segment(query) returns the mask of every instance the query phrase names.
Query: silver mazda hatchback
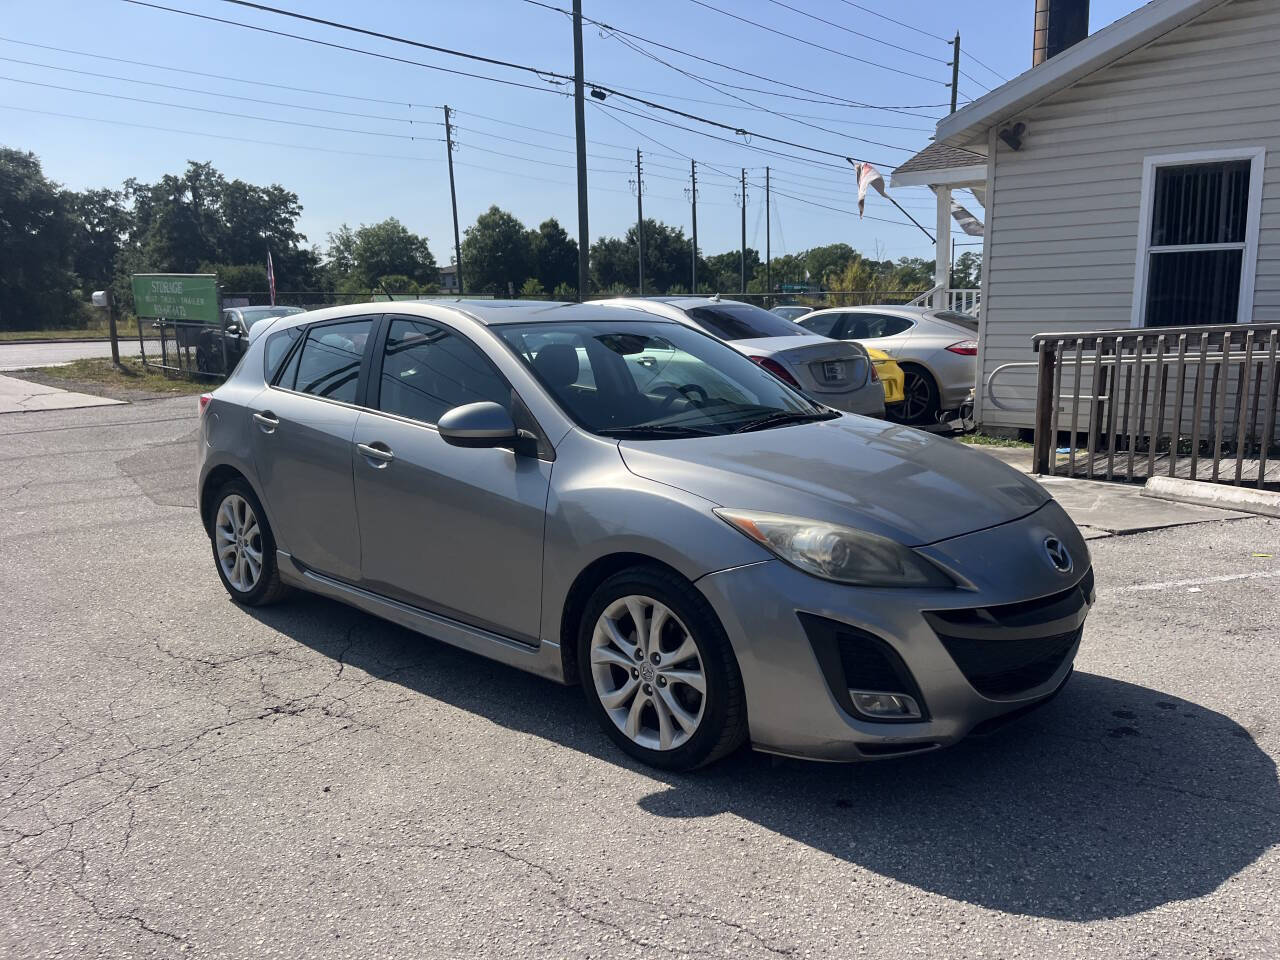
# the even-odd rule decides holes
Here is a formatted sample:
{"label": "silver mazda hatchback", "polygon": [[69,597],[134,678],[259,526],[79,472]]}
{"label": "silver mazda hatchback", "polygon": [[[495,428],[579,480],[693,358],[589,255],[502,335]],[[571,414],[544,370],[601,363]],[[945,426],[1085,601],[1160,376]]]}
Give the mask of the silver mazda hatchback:
{"label": "silver mazda hatchback", "polygon": [[622,307],[461,301],[344,306],[256,324],[244,359],[225,384],[201,398],[199,504],[219,577],[235,602],[269,604],[291,587],[332,597],[439,640],[583,689],[591,710],[622,750],[654,766],[684,770],[715,760],[748,741],[762,751],[832,760],[868,759],[931,750],[988,729],[1051,698],[1068,679],[1094,593],[1089,554],[1074,524],[1038,484],[981,452],[904,427],[837,411],[801,393],[727,345],[687,325]]}

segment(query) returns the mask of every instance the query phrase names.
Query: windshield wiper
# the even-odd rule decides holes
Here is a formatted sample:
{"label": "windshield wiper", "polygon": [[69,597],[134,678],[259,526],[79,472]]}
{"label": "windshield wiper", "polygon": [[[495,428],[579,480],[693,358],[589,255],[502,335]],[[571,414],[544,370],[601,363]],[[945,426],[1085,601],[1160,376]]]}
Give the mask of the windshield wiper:
{"label": "windshield wiper", "polygon": [[757,419],[748,421],[734,429],[732,433],[741,433],[794,423],[812,422],[831,419],[839,414],[832,411],[817,411],[807,414],[794,412],[783,411],[773,413]]}
{"label": "windshield wiper", "polygon": [[715,432],[695,427],[676,425],[639,425],[619,427],[602,428],[595,431],[600,435],[613,438],[640,438],[644,437],[663,438],[706,436],[721,435]]}

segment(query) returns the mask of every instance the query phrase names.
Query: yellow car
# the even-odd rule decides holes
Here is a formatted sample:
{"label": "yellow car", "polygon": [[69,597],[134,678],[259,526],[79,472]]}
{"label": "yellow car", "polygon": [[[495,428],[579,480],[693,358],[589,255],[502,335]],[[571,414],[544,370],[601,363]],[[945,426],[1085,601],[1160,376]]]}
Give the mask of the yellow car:
{"label": "yellow car", "polygon": [[901,368],[891,356],[883,351],[867,347],[867,352],[873,362],[873,369],[884,389],[886,406],[901,403],[905,396],[905,377]]}

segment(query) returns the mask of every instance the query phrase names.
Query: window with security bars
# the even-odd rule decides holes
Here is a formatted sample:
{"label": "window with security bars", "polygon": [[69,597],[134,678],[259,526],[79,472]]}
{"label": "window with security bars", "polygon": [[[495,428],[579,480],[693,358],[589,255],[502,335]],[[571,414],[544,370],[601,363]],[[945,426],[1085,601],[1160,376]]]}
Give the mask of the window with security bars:
{"label": "window with security bars", "polygon": [[1233,323],[1238,321],[1250,207],[1251,160],[1233,160],[1159,166],[1155,168],[1150,200],[1151,219],[1147,251],[1144,326],[1159,327]]}

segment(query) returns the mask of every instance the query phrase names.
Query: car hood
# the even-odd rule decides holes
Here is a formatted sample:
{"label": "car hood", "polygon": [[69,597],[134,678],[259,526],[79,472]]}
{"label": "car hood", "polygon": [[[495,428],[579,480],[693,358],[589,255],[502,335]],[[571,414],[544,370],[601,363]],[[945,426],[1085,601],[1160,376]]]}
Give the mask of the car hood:
{"label": "car hood", "polygon": [[992,457],[957,442],[870,418],[843,416],[837,419],[722,436],[650,441],[623,441],[619,446],[625,465],[636,475],[684,490],[721,506],[780,513],[853,526],[916,547],[1012,521],[1035,511],[1051,498],[1039,484]]}

